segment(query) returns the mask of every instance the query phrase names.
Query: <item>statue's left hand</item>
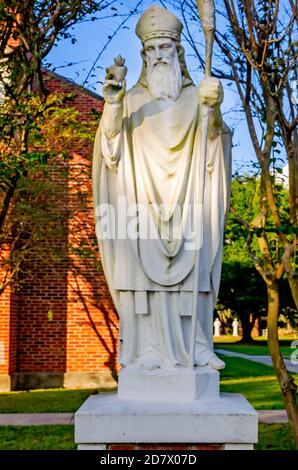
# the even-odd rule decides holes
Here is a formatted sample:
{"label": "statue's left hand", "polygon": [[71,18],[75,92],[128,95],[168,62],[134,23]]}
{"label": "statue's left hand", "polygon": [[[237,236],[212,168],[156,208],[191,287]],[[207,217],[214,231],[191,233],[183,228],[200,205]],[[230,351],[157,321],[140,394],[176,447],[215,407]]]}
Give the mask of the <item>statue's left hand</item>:
{"label": "statue's left hand", "polygon": [[215,107],[220,105],[223,100],[223,89],[220,80],[215,78],[211,77],[203,80],[200,84],[198,88],[198,93],[200,104],[207,105],[210,107]]}

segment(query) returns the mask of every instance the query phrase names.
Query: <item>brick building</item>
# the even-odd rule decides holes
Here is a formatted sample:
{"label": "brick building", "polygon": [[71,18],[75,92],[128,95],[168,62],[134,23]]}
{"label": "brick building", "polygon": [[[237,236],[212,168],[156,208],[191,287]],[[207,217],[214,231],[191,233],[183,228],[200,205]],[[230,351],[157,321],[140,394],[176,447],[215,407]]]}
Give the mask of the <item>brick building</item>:
{"label": "brick building", "polygon": [[[75,178],[64,178],[59,198],[61,203],[61,223],[65,224],[67,229],[62,243],[66,253],[65,260],[38,272],[33,280],[25,280],[16,293],[8,287],[0,298],[0,390],[58,387],[72,388],[115,385],[118,322],[99,261],[98,256],[83,257],[70,249],[70,245],[78,245],[82,239],[92,240],[95,248],[91,177],[91,171],[76,171],[82,167],[91,170],[92,144],[82,144],[71,150],[71,158],[64,163],[64,169],[69,175],[74,174]],[[45,84],[49,92],[60,92],[73,94],[71,105],[79,111],[83,121],[92,120],[92,108],[101,112],[103,103],[101,98],[58,75],[46,72]],[[68,209],[73,203],[73,180],[80,185],[81,190],[85,195],[85,205],[77,209],[74,216],[67,218]]]}

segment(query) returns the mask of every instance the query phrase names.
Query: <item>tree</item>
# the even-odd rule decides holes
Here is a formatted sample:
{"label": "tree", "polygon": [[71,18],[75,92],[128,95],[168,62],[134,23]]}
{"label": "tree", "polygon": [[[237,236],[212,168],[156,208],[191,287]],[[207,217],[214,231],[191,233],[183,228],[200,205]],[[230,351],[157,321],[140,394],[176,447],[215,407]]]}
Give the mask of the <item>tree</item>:
{"label": "tree", "polygon": [[[296,65],[296,49],[292,39],[297,18],[297,13],[294,3],[290,0],[285,8],[279,5],[279,1],[261,0],[246,2],[224,0],[224,9],[230,24],[229,33],[218,34],[217,42],[229,65],[237,87],[245,113],[251,138],[261,171],[261,181],[258,214],[249,222],[248,229],[247,248],[257,270],[266,284],[268,303],[267,317],[268,333],[268,344],[273,363],[279,382],[296,444],[298,448],[298,409],[296,401],[296,386],[293,378],[289,375],[281,354],[278,339],[277,326],[280,303],[279,284],[284,274],[286,274],[295,304],[298,309],[297,282],[295,275],[295,255],[297,243],[298,154],[294,147],[297,140],[297,111],[291,103],[291,92],[290,81]],[[278,203],[279,192],[275,174],[281,171],[278,163],[283,143],[289,167],[288,204],[290,220],[282,212]],[[257,239],[260,256],[252,247],[253,239]]]}
{"label": "tree", "polygon": [[[16,287],[24,281],[32,280],[43,267],[52,266],[65,260],[68,255],[64,241],[67,234],[67,219],[73,219],[84,203],[84,198],[78,185],[83,173],[88,175],[90,180],[90,167],[79,166],[75,173],[70,171],[70,150],[92,142],[97,125],[97,115],[92,122],[84,122],[79,115],[79,111],[72,107],[72,95],[60,94],[51,94],[47,99],[47,106],[41,119],[43,126],[42,131],[38,117],[28,140],[28,144],[30,151],[30,161],[24,173],[20,175],[11,202],[9,211],[2,225],[0,236],[0,296],[8,285]],[[67,204],[67,188],[71,183],[76,200],[76,205]]]}
{"label": "tree", "polygon": [[[288,373],[279,348],[277,326],[280,303],[280,284],[282,277],[286,276],[296,308],[298,309],[297,250],[298,164],[298,136],[297,132],[298,116],[298,108],[295,104],[292,83],[297,84],[297,43],[293,40],[298,21],[297,4],[292,0],[286,0],[282,3],[278,0],[223,0],[216,2],[218,23],[215,39],[217,45],[213,75],[228,80],[234,84],[239,95],[257,161],[255,165],[261,173],[261,180],[257,214],[251,220],[238,219],[248,233],[246,245],[250,258],[265,284],[267,292],[267,310],[268,344],[274,368],[277,375],[292,431],[298,448],[298,410],[296,400],[296,386],[293,378]],[[198,42],[193,34],[193,25],[197,29],[199,18],[195,0],[187,0],[183,2],[170,0],[166,3],[178,8],[186,26],[186,37],[202,67],[204,62]],[[282,166],[284,159],[288,162],[289,173],[286,215],[279,207],[279,185],[276,178],[282,173]]]}
{"label": "tree", "polygon": [[[238,222],[253,220],[258,212],[258,203],[260,195],[260,178],[249,175],[233,177],[231,193],[231,210],[227,220],[224,238],[223,265],[217,309],[228,309],[241,320],[242,328],[242,342],[252,342],[251,331],[257,318],[265,315],[267,303],[266,298],[266,287],[262,279],[255,270],[253,262],[246,249],[246,241],[250,233],[246,226]],[[288,324],[295,326],[295,320],[297,313],[294,303],[291,299],[291,293],[286,279],[282,278],[280,282],[280,306],[279,311]],[[283,219],[289,221],[287,213],[287,191],[281,184],[276,186],[278,206],[283,215]],[[253,250],[260,256],[256,238],[253,242]]]}
{"label": "tree", "polygon": [[[70,139],[82,138],[82,134],[90,134],[92,127],[82,124],[71,107],[66,108],[64,101],[70,98],[66,96],[48,95],[44,87],[42,63],[57,41],[71,37],[69,28],[81,20],[96,19],[96,14],[108,8],[112,1],[89,1],[32,0],[26,1],[12,0],[8,2],[0,2],[0,203],[0,267],[2,271],[0,282],[0,295],[9,283],[15,282],[23,262],[34,252],[37,259],[49,261],[54,254],[50,254],[47,235],[55,225],[58,234],[60,227],[55,221],[58,216],[54,210],[55,204],[50,208],[51,193],[55,193],[53,184],[46,183],[45,178],[39,178],[46,173],[49,159],[59,154],[64,158]],[[42,195],[45,191],[49,194],[47,202],[42,201]],[[50,137],[54,128],[56,133]],[[37,223],[37,214],[40,219]]]}

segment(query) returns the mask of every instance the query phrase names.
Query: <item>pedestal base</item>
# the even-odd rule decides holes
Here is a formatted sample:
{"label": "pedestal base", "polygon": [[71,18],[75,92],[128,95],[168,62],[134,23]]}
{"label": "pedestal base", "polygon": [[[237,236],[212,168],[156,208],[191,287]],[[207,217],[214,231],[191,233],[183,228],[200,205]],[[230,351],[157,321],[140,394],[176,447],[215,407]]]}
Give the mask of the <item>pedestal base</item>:
{"label": "pedestal base", "polygon": [[219,398],[219,382],[220,380],[219,373],[209,367],[190,368],[157,369],[150,371],[135,367],[124,368],[120,371],[118,387],[118,398],[121,400],[126,400],[159,401],[179,401],[191,401],[201,399],[212,399]]}
{"label": "pedestal base", "polygon": [[257,440],[257,426],[258,420],[256,412],[242,395],[234,394],[221,394],[219,398],[194,400],[186,402],[157,402],[122,400],[118,398],[116,394],[91,396],[82,406],[75,415],[75,441],[81,450],[85,449],[112,450],[128,448],[141,449],[159,449],[172,449],[174,444],[178,444],[185,449],[194,448],[235,449],[252,449]]}

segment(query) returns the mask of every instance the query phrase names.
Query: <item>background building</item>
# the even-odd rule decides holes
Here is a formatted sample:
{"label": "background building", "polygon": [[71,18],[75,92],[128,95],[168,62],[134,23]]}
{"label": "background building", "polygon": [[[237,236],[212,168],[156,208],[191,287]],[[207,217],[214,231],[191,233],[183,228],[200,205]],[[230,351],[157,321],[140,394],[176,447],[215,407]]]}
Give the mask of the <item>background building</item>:
{"label": "background building", "polygon": [[[61,222],[66,228],[63,237],[53,241],[54,249],[57,242],[65,253],[64,260],[42,269],[36,268],[37,272],[33,279],[25,279],[16,292],[8,287],[0,298],[0,390],[58,387],[74,388],[79,387],[111,386],[115,384],[118,322],[99,261],[96,246],[93,213],[91,175],[92,144],[79,144],[70,150],[70,158],[56,166],[57,180],[60,187],[57,203],[61,209]],[[82,120],[91,122],[94,117],[92,111],[102,111],[102,98],[55,74],[45,72],[45,85],[49,92],[72,93],[71,106],[79,111]],[[80,252],[80,243],[85,240],[94,249],[94,253],[89,257]],[[80,188],[80,194],[84,196],[84,204],[77,204],[74,185]],[[68,177],[59,179],[60,172]]]}

